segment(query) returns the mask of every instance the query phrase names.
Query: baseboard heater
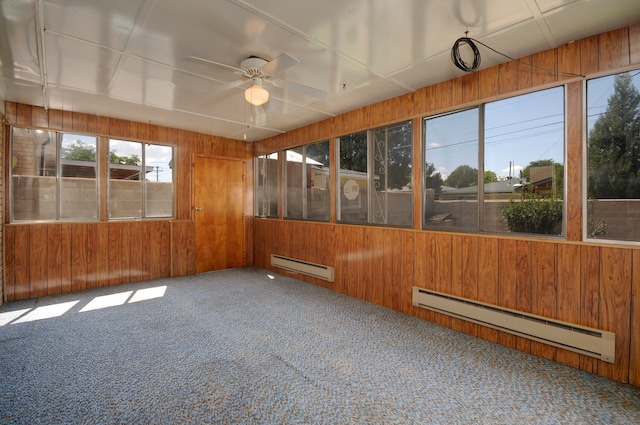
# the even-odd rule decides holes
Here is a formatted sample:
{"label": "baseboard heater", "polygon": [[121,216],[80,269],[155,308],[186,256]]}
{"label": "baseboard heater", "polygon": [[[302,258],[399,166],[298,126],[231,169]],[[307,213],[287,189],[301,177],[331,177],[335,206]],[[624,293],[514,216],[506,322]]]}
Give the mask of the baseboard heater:
{"label": "baseboard heater", "polygon": [[414,306],[423,308],[526,338],[603,360],[614,364],[615,356],[615,333],[581,326],[548,318],[492,305],[416,287],[414,285],[412,301]]}
{"label": "baseboard heater", "polygon": [[334,267],[308,262],[279,255],[271,254],[271,265],[280,268],[293,272],[299,273],[313,277],[322,279],[330,282],[334,282]]}

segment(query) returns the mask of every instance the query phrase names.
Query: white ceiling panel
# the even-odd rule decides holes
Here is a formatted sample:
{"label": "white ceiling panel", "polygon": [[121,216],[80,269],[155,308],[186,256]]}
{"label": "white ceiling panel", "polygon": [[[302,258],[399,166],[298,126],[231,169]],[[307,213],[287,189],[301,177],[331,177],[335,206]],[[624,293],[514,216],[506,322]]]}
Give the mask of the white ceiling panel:
{"label": "white ceiling panel", "polygon": [[[511,57],[521,57],[598,33],[640,22],[639,0],[471,0],[440,1],[408,0],[180,0],[1,0],[0,5],[0,99],[158,124],[243,140],[258,140],[461,75],[451,62],[450,49],[455,41],[466,34]],[[269,61],[285,53],[300,62],[263,76],[262,69],[244,70],[245,76],[235,73],[243,60],[254,55]],[[243,91],[252,75],[261,76],[271,98],[263,107],[253,108],[244,100]],[[508,60],[479,45],[483,68]],[[327,93],[324,97],[311,96],[301,85]],[[207,65],[185,59],[191,55],[216,63]],[[280,79],[290,83],[277,85],[269,83]]]}
{"label": "white ceiling panel", "polygon": [[198,97],[212,91],[221,84],[211,80],[137,57],[130,56],[125,59],[119,72],[112,82],[110,94],[116,97],[141,104],[169,109],[185,109],[188,104],[192,104]]}
{"label": "white ceiling panel", "polygon": [[445,81],[459,76],[463,74],[451,61],[450,51],[447,51],[432,57],[428,60],[399,72],[392,77],[415,90],[414,91],[429,85],[428,81]]}
{"label": "white ceiling panel", "polygon": [[36,26],[34,12],[36,4],[32,1],[15,1],[0,1],[0,12],[2,16],[0,23],[0,77],[15,81],[22,81],[41,82],[40,60],[38,56],[36,40]]}
{"label": "white ceiling panel", "polygon": [[144,0],[120,0],[98,1],[75,0],[57,1],[48,1],[44,0],[44,23],[47,31],[66,35],[116,50],[124,50],[138,18],[138,13],[144,3]]}
{"label": "white ceiling panel", "polygon": [[109,110],[107,106],[109,99],[106,95],[96,95],[95,93],[82,91],[63,87],[51,86],[48,91],[50,100],[49,107],[55,109],[81,112],[99,116],[109,116]]}
{"label": "white ceiling panel", "polygon": [[63,36],[45,33],[45,49],[47,60],[47,69],[48,83],[54,86],[61,86],[99,94],[105,94],[115,73],[116,68],[121,58],[121,54],[106,47]]}
{"label": "white ceiling panel", "polygon": [[312,106],[321,111],[329,114],[336,115],[343,113],[397,96],[407,93],[407,91],[398,91],[397,86],[390,83],[385,80],[379,79],[356,87],[349,88],[342,93],[325,100],[316,103]]}

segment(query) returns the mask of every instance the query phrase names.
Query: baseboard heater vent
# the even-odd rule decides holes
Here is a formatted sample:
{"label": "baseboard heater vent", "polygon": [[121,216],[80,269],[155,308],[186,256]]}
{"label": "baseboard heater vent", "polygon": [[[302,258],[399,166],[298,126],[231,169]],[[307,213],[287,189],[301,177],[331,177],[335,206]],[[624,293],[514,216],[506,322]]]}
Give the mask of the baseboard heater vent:
{"label": "baseboard heater vent", "polygon": [[323,265],[295,259],[274,254],[271,254],[271,265],[275,267],[281,268],[286,270],[303,274],[313,277],[322,279],[330,282],[334,282],[334,267]]}
{"label": "baseboard heater vent", "polygon": [[464,320],[575,352],[597,358],[607,362],[613,363],[615,358],[615,337],[614,333],[572,324],[518,311],[470,300],[417,287],[413,287],[413,305]]}

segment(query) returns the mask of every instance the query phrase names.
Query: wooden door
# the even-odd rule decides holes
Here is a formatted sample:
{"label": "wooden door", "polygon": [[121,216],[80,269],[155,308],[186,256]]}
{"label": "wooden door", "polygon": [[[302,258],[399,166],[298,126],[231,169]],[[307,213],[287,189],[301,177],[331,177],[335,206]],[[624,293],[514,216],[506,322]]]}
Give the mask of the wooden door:
{"label": "wooden door", "polygon": [[194,161],[194,181],[195,253],[195,273],[244,266],[245,249],[244,210],[244,183],[243,179],[244,165],[242,161],[238,160],[210,158],[195,156]]}

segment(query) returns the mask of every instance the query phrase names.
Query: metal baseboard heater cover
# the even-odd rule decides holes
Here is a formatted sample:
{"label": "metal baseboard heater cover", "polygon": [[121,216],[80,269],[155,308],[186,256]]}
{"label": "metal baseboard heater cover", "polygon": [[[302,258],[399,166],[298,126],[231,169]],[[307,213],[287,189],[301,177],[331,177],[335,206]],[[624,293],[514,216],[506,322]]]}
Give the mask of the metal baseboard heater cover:
{"label": "metal baseboard heater cover", "polygon": [[330,282],[334,282],[334,267],[308,262],[287,257],[275,254],[271,254],[271,265],[280,268],[293,272],[299,273],[313,277],[322,279]]}
{"label": "metal baseboard heater cover", "polygon": [[413,286],[413,306],[423,308],[495,329],[540,342],[603,360],[614,364],[615,356],[615,333],[577,325],[505,308],[437,292]]}

